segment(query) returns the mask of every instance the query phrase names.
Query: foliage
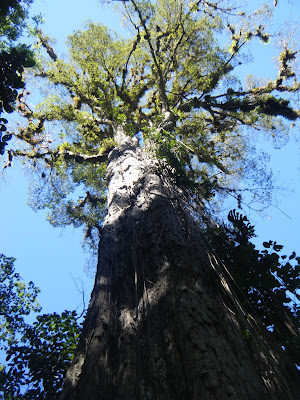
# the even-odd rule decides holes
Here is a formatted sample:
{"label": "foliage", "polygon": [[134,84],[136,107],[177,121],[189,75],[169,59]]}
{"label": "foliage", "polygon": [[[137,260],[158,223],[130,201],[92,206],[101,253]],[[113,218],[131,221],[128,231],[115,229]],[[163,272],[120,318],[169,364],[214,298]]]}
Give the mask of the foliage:
{"label": "foliage", "polygon": [[233,278],[234,289],[244,309],[257,320],[261,321],[262,325],[266,328],[271,339],[283,348],[289,357],[295,364],[300,365],[300,339],[299,335],[300,321],[300,259],[294,252],[288,257],[282,253],[283,246],[273,241],[263,242],[264,250],[257,250],[251,240],[255,235],[254,228],[245,216],[244,216],[234,210],[229,213],[228,218],[230,225],[222,225],[217,228],[207,231],[210,243],[218,257],[224,264]]}
{"label": "foliage", "polygon": [[[11,113],[14,109],[14,105],[17,99],[18,89],[23,88],[25,84],[22,76],[24,69],[35,65],[33,54],[29,46],[22,44],[15,44],[15,42],[21,35],[26,25],[26,20],[28,17],[28,8],[33,0],[2,0],[0,7],[0,117],[2,112]],[[6,144],[11,137],[5,135],[0,143],[0,155],[4,154]],[[0,131],[5,131],[7,122],[6,118],[0,118]]]}
{"label": "foliage", "polygon": [[41,309],[37,301],[38,290],[31,281],[26,285],[22,280],[19,274],[15,272],[14,263],[15,259],[0,255],[0,339],[1,349],[7,353],[6,366],[0,365],[0,399],[55,399],[61,389],[65,373],[75,350],[81,328],[78,322],[78,314],[74,311],[65,311],[60,315],[55,313],[38,315],[35,322],[31,325],[24,319],[33,311],[38,313]]}
{"label": "foliage", "polygon": [[79,335],[81,329],[77,321],[78,317],[75,311],[65,311],[60,315],[55,313],[40,315],[32,326],[28,326],[19,344],[10,347],[7,353],[8,367],[0,374],[0,389],[3,393],[2,398],[5,399],[17,398],[27,400],[40,399],[51,400],[58,399],[66,371],[75,350]]}
{"label": "foliage", "polygon": [[37,296],[39,292],[38,288],[34,286],[33,282],[25,284],[19,274],[15,270],[14,263],[15,259],[13,258],[7,257],[2,254],[0,256],[0,348],[2,349],[16,344],[19,335],[26,329],[27,325],[25,322],[24,317],[28,316],[32,311],[37,312],[41,310],[37,300]]}
{"label": "foliage", "polygon": [[0,88],[0,97],[1,101],[0,106],[0,111],[10,113],[13,111],[12,103],[13,105],[17,98],[17,89],[23,88],[25,84],[22,78],[22,74],[24,70],[24,68],[31,67],[35,64],[32,54],[28,46],[24,45],[20,45],[13,47],[9,48],[7,51],[3,50],[0,54],[0,61],[1,65],[0,74],[1,83]]}
{"label": "foliage", "polygon": [[8,42],[16,40],[21,34],[26,25],[26,20],[28,16],[28,8],[32,1],[33,0],[2,0],[0,7],[0,35],[2,43],[7,40]]}
{"label": "foliage", "polygon": [[[118,3],[130,35],[122,38],[101,24],[88,22],[83,29],[68,37],[69,59],[63,60],[55,52],[48,37],[38,30],[37,36],[45,53],[38,66],[37,81],[50,89],[48,97],[43,91],[43,100],[33,109],[28,107],[25,92],[18,109],[28,123],[13,134],[19,140],[20,148],[11,152],[11,157],[26,157],[42,179],[37,181],[31,202],[34,207],[49,207],[51,211],[49,218],[55,225],[71,223],[93,227],[101,226],[105,212],[103,207],[105,191],[105,168],[110,150],[116,145],[115,134],[118,125],[122,125],[126,134],[138,138],[140,146],[153,151],[164,169],[192,201],[204,202],[213,198],[216,193],[229,193],[237,197],[242,195],[238,185],[240,179],[253,176],[264,186],[258,190],[267,194],[272,185],[263,160],[256,155],[254,143],[255,137],[249,130],[269,132],[271,137],[278,137],[287,130],[283,121],[296,121],[299,115],[292,102],[292,95],[300,89],[293,67],[298,52],[285,46],[280,53],[278,78],[262,82],[251,78],[243,84],[236,76],[239,65],[248,60],[245,55],[248,43],[258,40],[267,44],[271,35],[266,31],[267,21],[272,15],[270,10],[247,15],[221,2],[211,3],[206,0],[187,2],[181,0],[131,1]],[[86,192],[99,200],[92,219],[78,211]],[[220,38],[228,37],[230,44],[226,43]],[[253,198],[258,191],[252,190]],[[77,192],[81,198],[75,200]]]}

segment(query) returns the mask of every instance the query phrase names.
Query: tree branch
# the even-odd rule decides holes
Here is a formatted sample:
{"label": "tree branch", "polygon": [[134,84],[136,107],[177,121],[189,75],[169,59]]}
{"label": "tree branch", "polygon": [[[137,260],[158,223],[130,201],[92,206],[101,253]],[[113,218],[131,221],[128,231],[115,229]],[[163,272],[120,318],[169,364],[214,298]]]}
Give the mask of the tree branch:
{"label": "tree branch", "polygon": [[145,39],[148,43],[151,55],[157,71],[159,78],[159,85],[160,93],[163,105],[163,111],[169,111],[169,105],[168,100],[165,89],[165,83],[162,71],[157,60],[154,48],[153,47],[151,42],[150,33],[146,25],[146,22],[143,17],[140,10],[136,4],[134,0],[131,0],[132,3],[135,9],[135,10],[138,14],[140,22],[143,27],[145,32],[145,36],[144,37]]}
{"label": "tree branch", "polygon": [[52,164],[51,160],[47,160],[48,155],[49,156],[55,159],[61,157],[67,160],[71,160],[80,163],[88,162],[89,163],[101,163],[106,161],[108,154],[111,149],[109,149],[102,154],[92,155],[88,155],[80,153],[76,153],[68,150],[53,150],[49,149],[45,152],[41,153],[37,151],[31,153],[21,150],[12,150],[13,156],[19,156],[26,157],[30,159],[43,159],[47,164]]}

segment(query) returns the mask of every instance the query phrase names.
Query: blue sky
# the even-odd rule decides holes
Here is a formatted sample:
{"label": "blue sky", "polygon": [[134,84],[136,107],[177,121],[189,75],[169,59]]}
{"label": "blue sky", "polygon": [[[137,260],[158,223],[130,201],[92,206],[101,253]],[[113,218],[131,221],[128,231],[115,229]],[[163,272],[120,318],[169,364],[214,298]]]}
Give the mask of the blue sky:
{"label": "blue sky", "polygon": [[[26,168],[20,163],[15,162],[13,167],[6,170],[4,176],[0,176],[1,242],[0,252],[17,258],[16,267],[26,282],[32,280],[41,289],[40,300],[44,312],[60,312],[66,309],[74,309],[78,307],[80,313],[82,305],[82,296],[77,290],[74,280],[80,288],[84,286],[86,303],[93,285],[93,278],[89,278],[84,272],[89,255],[82,252],[82,230],[54,228],[46,221],[46,211],[33,212],[27,204],[27,189]],[[257,213],[249,212],[250,220],[255,223],[259,243],[265,240],[275,240],[279,243],[285,245],[288,253],[294,250],[300,254],[300,237],[299,233],[300,221],[299,209],[300,191],[300,161],[299,142],[293,140],[281,150],[273,150],[271,144],[264,144],[270,148],[271,156],[271,165],[278,178],[277,182],[290,188],[289,192],[276,193],[278,200],[270,199],[279,209],[272,207],[265,211],[267,215],[263,218]],[[33,14],[42,13],[45,19],[43,30],[46,34],[57,39],[56,48],[65,52],[64,45],[66,37],[76,29],[80,29],[84,20],[100,21],[117,31],[120,25],[119,16],[113,12],[113,1],[109,7],[102,8],[97,0],[35,0],[32,9]],[[259,63],[247,65],[240,74],[252,73],[266,77],[275,74],[272,52],[262,45],[255,49],[259,59]],[[299,1],[278,0],[276,27],[280,27],[284,18],[291,20],[300,19],[300,6]],[[250,1],[251,5],[257,4],[257,1]],[[236,208],[236,203],[232,203],[232,207]]]}

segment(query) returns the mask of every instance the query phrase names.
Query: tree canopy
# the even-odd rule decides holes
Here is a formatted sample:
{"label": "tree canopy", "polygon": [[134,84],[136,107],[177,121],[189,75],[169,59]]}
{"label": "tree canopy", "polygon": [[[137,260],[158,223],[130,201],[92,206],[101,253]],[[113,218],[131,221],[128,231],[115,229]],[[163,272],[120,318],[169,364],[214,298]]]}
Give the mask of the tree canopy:
{"label": "tree canopy", "polygon": [[[251,41],[269,42],[271,36],[263,25],[271,14],[270,8],[250,16],[231,7],[203,1],[187,3],[183,1],[136,2],[131,0],[120,5],[126,25],[129,31],[128,38],[122,38],[103,25],[89,22],[84,29],[68,37],[69,59],[65,60],[58,57],[50,43],[50,39],[39,30],[38,37],[47,54],[34,73],[37,79],[49,85],[49,92],[34,110],[28,108],[25,91],[19,95],[18,110],[29,121],[12,134],[27,145],[12,151],[11,156],[24,156],[31,161],[43,180],[44,195],[36,188],[32,205],[39,207],[44,205],[53,209],[51,220],[56,224],[76,222],[92,226],[98,225],[103,216],[101,209],[105,187],[103,180],[107,155],[114,146],[114,126],[121,123],[126,134],[139,140],[141,146],[149,145],[178,185],[189,197],[202,202],[213,197],[216,192],[231,193],[240,198],[238,182],[241,177],[254,176],[261,195],[270,184],[264,163],[253,151],[250,128],[257,132],[268,132],[274,137],[287,129],[285,121],[295,121],[299,115],[291,100],[292,94],[300,89],[293,67],[297,54],[296,50],[285,45],[280,53],[278,77],[272,82],[251,78],[244,84],[238,78],[238,68],[246,59],[244,50]],[[77,203],[66,195],[80,184],[89,195],[81,197]],[[93,219],[90,210],[83,216],[85,207],[93,208]],[[49,126],[60,126],[56,131]]]}

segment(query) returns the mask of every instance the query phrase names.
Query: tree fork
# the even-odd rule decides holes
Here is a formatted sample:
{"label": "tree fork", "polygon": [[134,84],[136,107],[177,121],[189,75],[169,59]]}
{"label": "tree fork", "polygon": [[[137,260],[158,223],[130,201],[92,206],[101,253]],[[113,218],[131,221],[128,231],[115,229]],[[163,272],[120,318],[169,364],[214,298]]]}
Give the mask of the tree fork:
{"label": "tree fork", "polygon": [[199,228],[189,215],[179,194],[172,186],[158,162],[140,148],[135,146],[131,139],[119,132],[119,145],[110,153],[107,171],[108,193],[108,213],[103,228],[99,250],[99,259],[95,284],[77,352],[67,373],[61,400],[126,400],[141,399],[145,400],[238,399],[252,400],[263,399],[295,399],[279,368],[279,359],[272,353],[252,322],[246,318],[222,275],[220,267],[204,245]]}

